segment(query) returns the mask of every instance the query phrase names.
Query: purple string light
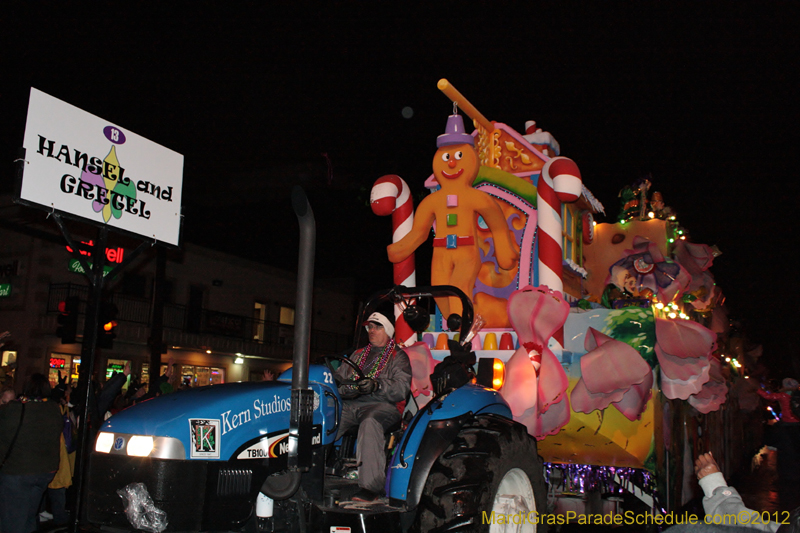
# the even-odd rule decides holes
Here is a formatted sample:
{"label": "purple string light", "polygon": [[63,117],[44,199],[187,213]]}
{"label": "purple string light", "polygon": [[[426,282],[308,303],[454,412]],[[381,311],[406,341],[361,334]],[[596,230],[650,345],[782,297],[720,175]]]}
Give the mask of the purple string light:
{"label": "purple string light", "polygon": [[659,509],[663,515],[667,512],[661,507],[655,477],[649,470],[624,467],[553,463],[544,463],[545,477],[547,483],[551,486],[551,490],[561,488],[561,493],[582,494],[595,491],[603,493],[623,494],[629,486],[633,485],[653,498],[653,509]]}

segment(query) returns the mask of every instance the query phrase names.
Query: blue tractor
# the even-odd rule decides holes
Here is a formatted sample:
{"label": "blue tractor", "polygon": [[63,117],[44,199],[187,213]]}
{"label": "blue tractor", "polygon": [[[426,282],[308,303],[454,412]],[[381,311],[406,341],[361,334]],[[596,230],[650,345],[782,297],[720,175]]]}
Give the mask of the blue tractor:
{"label": "blue tractor", "polygon": [[[99,431],[90,460],[83,519],[94,525],[157,531],[362,532],[505,531],[543,531],[537,519],[545,510],[546,496],[542,465],[535,442],[524,426],[513,421],[511,411],[498,392],[473,381],[454,387],[444,383],[439,393],[396,433],[387,470],[386,498],[370,503],[347,502],[357,483],[342,474],[340,461],[347,453],[345,439],[335,440],[342,404],[329,357],[326,365],[310,365],[308,355],[311,282],[313,275],[314,219],[304,193],[296,188],[292,199],[301,228],[301,241],[295,346],[293,367],[273,382],[235,383],[205,387],[158,397],[127,409],[110,418]],[[381,302],[447,295],[460,297],[463,303],[462,338],[472,324],[472,306],[468,297],[453,287],[395,288],[377,294],[364,309],[364,318]]]}

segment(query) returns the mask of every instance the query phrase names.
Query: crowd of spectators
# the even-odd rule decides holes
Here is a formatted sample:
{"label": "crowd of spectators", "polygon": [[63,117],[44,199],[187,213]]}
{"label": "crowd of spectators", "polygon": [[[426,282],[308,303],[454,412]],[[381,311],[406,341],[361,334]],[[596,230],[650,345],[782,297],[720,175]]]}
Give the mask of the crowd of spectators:
{"label": "crowd of spectators", "polygon": [[42,374],[36,373],[28,377],[20,397],[0,406],[0,485],[0,529],[5,533],[30,533],[38,529],[38,513],[43,496],[60,468],[64,421],[58,402],[52,400],[52,392],[48,378]]}
{"label": "crowd of spectators", "polygon": [[[157,396],[191,388],[191,383],[176,372],[177,365],[170,359],[163,374],[146,383],[131,375],[130,363],[101,385],[95,375],[91,381],[91,394],[86,395],[86,388],[78,388],[59,372],[53,383],[42,373],[29,375],[22,388],[14,381],[14,366],[0,366],[0,533],[30,533],[67,524],[69,519],[70,488],[73,484],[81,420],[88,398],[88,441],[92,442],[102,423],[114,414],[134,404]],[[0,332],[0,347],[9,336],[10,332]],[[275,375],[265,370],[263,380],[273,380]]]}
{"label": "crowd of spectators", "polygon": [[47,528],[64,525],[69,522],[68,492],[73,483],[81,417],[88,397],[88,440],[91,442],[105,419],[135,403],[176,390],[170,383],[175,365],[170,360],[165,374],[154,379],[149,387],[130,375],[130,363],[126,364],[122,372],[116,373],[101,386],[95,376],[91,384],[92,393],[87,395],[85,389],[73,388],[71,383],[59,373],[57,381],[52,387],[49,377],[37,372],[28,377],[18,397],[12,372],[4,368],[0,380],[0,533],[30,533]]}

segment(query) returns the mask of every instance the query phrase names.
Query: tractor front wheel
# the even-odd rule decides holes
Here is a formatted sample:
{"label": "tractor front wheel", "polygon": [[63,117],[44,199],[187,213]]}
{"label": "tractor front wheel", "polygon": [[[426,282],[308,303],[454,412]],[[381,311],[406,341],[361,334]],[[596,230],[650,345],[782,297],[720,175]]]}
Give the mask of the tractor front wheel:
{"label": "tractor front wheel", "polygon": [[546,511],[546,492],[541,461],[537,451],[536,441],[528,435],[524,426],[499,416],[479,416],[464,426],[451,444],[434,463],[426,483],[418,509],[415,530],[422,532],[474,532],[497,533],[504,531],[543,532],[547,526],[537,523],[537,517]]}

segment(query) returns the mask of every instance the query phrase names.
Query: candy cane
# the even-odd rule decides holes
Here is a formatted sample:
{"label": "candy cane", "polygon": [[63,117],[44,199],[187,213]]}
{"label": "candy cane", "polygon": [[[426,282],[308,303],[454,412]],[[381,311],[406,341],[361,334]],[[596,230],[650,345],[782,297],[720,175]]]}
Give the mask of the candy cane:
{"label": "candy cane", "polygon": [[[562,231],[561,204],[575,202],[582,194],[582,183],[579,169],[573,161],[565,157],[554,157],[547,162],[542,169],[540,178],[537,185],[538,235],[538,264],[539,284],[548,286],[551,290],[563,293],[562,272]],[[563,328],[552,337],[563,347]]]}
{"label": "candy cane", "polygon": [[[386,175],[376,180],[371,191],[370,201],[372,210],[376,215],[383,216],[392,215],[393,237],[394,244],[408,234],[413,224],[413,203],[408,186],[404,180],[396,175]],[[416,286],[414,255],[413,252],[409,257],[402,261],[393,265],[393,280],[395,284],[410,287]],[[395,306],[396,328],[396,340],[408,346],[416,342],[415,334],[402,317],[402,311]]]}

